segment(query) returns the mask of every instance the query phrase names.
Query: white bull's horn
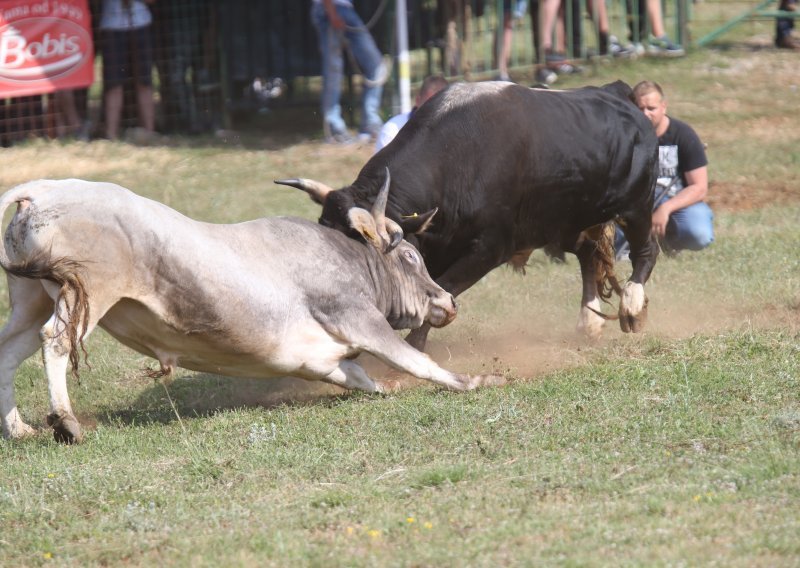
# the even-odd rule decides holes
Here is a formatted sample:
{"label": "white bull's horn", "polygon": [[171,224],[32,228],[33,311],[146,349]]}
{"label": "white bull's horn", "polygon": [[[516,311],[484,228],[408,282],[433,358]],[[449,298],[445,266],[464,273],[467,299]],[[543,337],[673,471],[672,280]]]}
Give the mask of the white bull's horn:
{"label": "white bull's horn", "polygon": [[325,200],[330,192],[335,190],[329,186],[318,181],[304,178],[291,178],[293,179],[274,180],[274,183],[294,187],[303,190],[315,201],[320,204],[324,204]]}
{"label": "white bull's horn", "polygon": [[372,207],[371,212],[373,216],[376,220],[384,218],[387,201],[390,182],[390,173],[388,167],[385,168],[386,176],[385,181]]}
{"label": "white bull's horn", "polygon": [[386,249],[389,245],[391,239],[387,232],[386,225],[385,209],[386,207],[390,182],[390,173],[388,167],[386,167],[386,178],[384,184],[379,192],[371,209],[371,213],[375,221],[378,233],[386,245],[383,252],[388,252]]}

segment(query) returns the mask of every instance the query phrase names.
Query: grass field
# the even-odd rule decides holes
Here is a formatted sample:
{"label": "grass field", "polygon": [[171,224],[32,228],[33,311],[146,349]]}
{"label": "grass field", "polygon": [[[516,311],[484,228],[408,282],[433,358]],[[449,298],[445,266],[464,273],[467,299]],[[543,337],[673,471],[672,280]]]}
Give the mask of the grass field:
{"label": "grass field", "polygon": [[[141,369],[155,363],[96,333],[88,342],[92,368],[70,384],[73,405],[87,432],[85,444],[59,447],[47,431],[23,442],[0,442],[0,565],[349,566],[800,566],[800,344],[800,166],[797,55],[741,47],[695,53],[681,60],[613,63],[591,67],[584,76],[559,83],[565,87],[649,78],[662,82],[670,98],[670,113],[691,122],[708,144],[717,240],[708,250],[671,259],[662,256],[649,284],[650,320],[646,333],[631,337],[610,326],[601,342],[589,345],[573,335],[580,295],[577,261],[554,265],[537,251],[524,278],[499,268],[461,297],[461,314],[451,326],[432,334],[431,354],[446,368],[472,372],[491,370],[508,376],[509,386],[462,394],[445,393],[422,384],[388,396],[343,395],[290,380],[269,383],[182,372],[168,386],[146,378]],[[370,149],[324,146],[307,118],[288,133],[284,117],[268,116],[255,128],[203,140],[169,139],[156,148],[116,143],[31,143],[3,150],[0,188],[44,176],[115,181],[204,221],[235,222],[263,215],[291,214],[315,219],[318,208],[299,192],[271,185],[271,179],[302,176],[337,185],[352,181]],[[21,368],[16,381],[20,409],[28,422],[43,429],[48,400],[41,362],[34,357]],[[387,371],[367,360],[378,376]]]}

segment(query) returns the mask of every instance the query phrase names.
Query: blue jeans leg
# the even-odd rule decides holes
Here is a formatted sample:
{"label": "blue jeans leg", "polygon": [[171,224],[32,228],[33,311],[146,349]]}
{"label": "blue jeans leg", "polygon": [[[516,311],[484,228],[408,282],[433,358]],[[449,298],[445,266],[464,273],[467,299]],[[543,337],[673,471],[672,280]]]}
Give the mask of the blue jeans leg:
{"label": "blue jeans leg", "polygon": [[[378,80],[382,72],[382,55],[369,31],[353,8],[339,6],[338,10],[348,26],[345,34],[351,53],[364,77],[371,82]],[[362,113],[360,131],[376,134],[383,122],[379,114],[383,85],[370,85],[365,82],[362,86]]]}
{"label": "blue jeans leg", "polygon": [[664,243],[668,249],[676,250],[701,250],[707,247],[714,241],[713,220],[713,212],[706,202],[700,202],[674,212],[670,217],[667,227]]}
{"label": "blue jeans leg", "polygon": [[315,4],[312,8],[312,21],[317,31],[322,64],[322,72],[323,84],[321,98],[321,111],[323,116],[326,135],[346,133],[346,125],[341,114],[340,98],[344,64],[343,59],[343,53],[342,34],[332,27],[321,4]]}
{"label": "blue jeans leg", "polygon": [[[345,47],[349,50],[364,77],[372,81],[378,79],[381,73],[382,56],[373,39],[363,22],[353,8],[344,6],[336,6],[337,12],[347,26],[343,32],[333,29],[321,4],[314,4],[312,8],[312,20],[317,30],[323,67],[322,112],[326,125],[331,134],[346,132],[346,125],[342,117],[340,102],[344,63],[343,55]],[[365,85],[362,94],[362,107],[361,130],[365,132],[376,132],[384,124],[379,114],[383,85]]]}

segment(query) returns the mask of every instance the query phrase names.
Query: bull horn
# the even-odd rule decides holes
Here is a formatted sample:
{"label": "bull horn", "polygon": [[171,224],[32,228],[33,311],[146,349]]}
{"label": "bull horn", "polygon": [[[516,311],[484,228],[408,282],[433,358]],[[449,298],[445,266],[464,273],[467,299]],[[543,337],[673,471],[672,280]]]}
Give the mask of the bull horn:
{"label": "bull horn", "polygon": [[386,179],[371,209],[371,214],[375,220],[377,232],[386,244],[383,252],[388,253],[398,245],[403,237],[403,230],[397,223],[390,219],[386,219],[385,211],[388,198],[388,194],[391,178],[389,169],[386,166]]}
{"label": "bull horn", "polygon": [[385,218],[385,210],[388,198],[388,194],[391,176],[388,167],[385,167],[386,177],[385,181],[372,207],[371,212],[373,216],[377,220]]}
{"label": "bull horn", "polygon": [[290,186],[304,191],[310,196],[312,200],[322,205],[330,192],[335,191],[331,187],[320,182],[314,180],[302,178],[292,178],[294,179],[274,180],[275,184]]}

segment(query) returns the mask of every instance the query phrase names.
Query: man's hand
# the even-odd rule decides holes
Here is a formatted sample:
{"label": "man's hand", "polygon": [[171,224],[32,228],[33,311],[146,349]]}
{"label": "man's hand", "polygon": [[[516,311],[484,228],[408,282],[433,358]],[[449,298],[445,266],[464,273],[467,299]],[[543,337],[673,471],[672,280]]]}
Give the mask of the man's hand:
{"label": "man's hand", "polygon": [[663,204],[655,210],[652,216],[652,233],[661,239],[665,236],[667,224],[669,220],[670,213],[665,204]]}

